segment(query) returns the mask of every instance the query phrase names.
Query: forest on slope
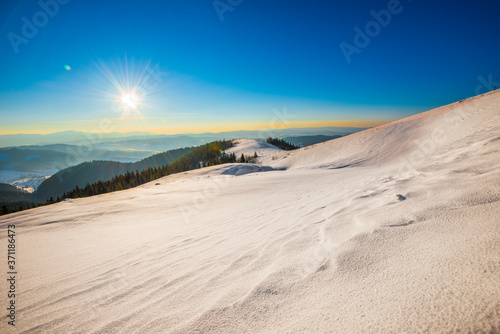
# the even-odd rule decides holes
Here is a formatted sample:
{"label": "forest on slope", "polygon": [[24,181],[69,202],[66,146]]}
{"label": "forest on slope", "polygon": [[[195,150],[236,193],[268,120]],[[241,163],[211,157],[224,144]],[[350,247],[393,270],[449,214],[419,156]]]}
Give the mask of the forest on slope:
{"label": "forest on slope", "polygon": [[44,202],[52,197],[53,199],[61,196],[66,192],[78,187],[85,187],[86,184],[91,184],[100,180],[104,182],[119,175],[125,175],[127,172],[140,171],[150,168],[162,167],[174,161],[194,149],[194,147],[176,149],[153,155],[134,163],[124,163],[113,161],[98,161],[84,162],[78,165],[66,168],[53,175],[49,178],[40,184],[35,195],[36,202]]}
{"label": "forest on slope", "polygon": [[[154,180],[167,175],[218,164],[236,162],[236,155],[223,152],[233,146],[233,142],[229,140],[221,140],[212,142],[201,146],[173,150],[152,156],[134,164],[123,164],[106,161],[99,161],[87,162],[71,168],[75,170],[64,170],[49,178],[42,188],[43,194],[36,193],[32,194],[22,191],[15,187],[7,184],[0,184],[0,214],[5,214],[57,202],[67,198],[84,197],[131,188]],[[125,167],[130,168],[121,173],[114,174],[118,170]],[[95,181],[88,182],[90,174]],[[88,180],[83,185],[81,179]],[[109,178],[100,179],[103,175]]]}

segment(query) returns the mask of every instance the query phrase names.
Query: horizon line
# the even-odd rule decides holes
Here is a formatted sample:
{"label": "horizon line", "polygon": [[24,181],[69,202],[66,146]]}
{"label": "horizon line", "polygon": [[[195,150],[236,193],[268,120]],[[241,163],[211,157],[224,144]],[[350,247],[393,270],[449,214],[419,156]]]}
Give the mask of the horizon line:
{"label": "horizon line", "polygon": [[82,133],[90,133],[113,134],[124,134],[139,133],[153,135],[180,135],[184,134],[188,135],[205,134],[218,134],[228,132],[233,132],[270,131],[296,129],[327,128],[361,128],[365,129],[378,126],[392,122],[393,120],[383,120],[385,121],[371,122],[366,122],[372,124],[364,126],[358,125],[345,125],[337,126],[333,125],[315,126],[296,126],[273,128],[236,129],[232,130],[214,131],[197,131],[189,132],[191,131],[170,133],[135,130],[131,131],[113,131],[109,132],[72,130],[74,129],[57,131],[45,133],[27,133],[23,132],[7,133],[0,133],[0,136],[31,135],[37,135],[44,136],[67,132]]}

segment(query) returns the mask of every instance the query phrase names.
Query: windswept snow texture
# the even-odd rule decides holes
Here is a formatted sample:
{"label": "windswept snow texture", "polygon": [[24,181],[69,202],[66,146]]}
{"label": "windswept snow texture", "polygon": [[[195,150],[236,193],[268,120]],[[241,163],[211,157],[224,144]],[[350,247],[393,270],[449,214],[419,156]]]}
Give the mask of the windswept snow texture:
{"label": "windswept snow texture", "polygon": [[[15,223],[17,268],[16,331],[31,333],[398,333],[500,332],[500,92],[496,91],[336,140],[293,151],[273,150],[261,155],[261,165],[221,165],[166,177],[134,189],[42,207],[0,217],[0,249],[4,251],[3,269],[6,273],[7,225]],[[1,333],[14,332],[6,322],[7,280],[1,279]],[[264,152],[256,141],[242,141],[234,152]]]}

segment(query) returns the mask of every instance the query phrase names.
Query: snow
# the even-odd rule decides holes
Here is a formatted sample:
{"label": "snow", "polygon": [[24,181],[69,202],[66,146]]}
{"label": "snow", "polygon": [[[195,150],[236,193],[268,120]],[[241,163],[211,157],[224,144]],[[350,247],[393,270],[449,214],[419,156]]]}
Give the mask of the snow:
{"label": "snow", "polygon": [[235,153],[238,160],[242,155],[253,157],[256,152],[258,156],[257,162],[262,164],[263,162],[267,163],[275,157],[276,158],[283,150],[272,145],[262,141],[258,141],[254,139],[240,139],[235,141],[235,146],[225,151],[230,154]]}
{"label": "snow", "polygon": [[1,170],[0,173],[0,183],[5,183],[9,184],[26,189],[33,189],[33,191],[45,180],[58,171],[59,170],[49,169],[47,170],[33,171],[29,172],[23,171]]}
{"label": "snow", "polygon": [[[233,150],[235,154],[260,152],[259,164],[234,164],[214,166],[163,178],[133,189],[60,203],[0,217],[0,249],[7,249],[6,229],[8,224],[16,224],[19,291],[16,298],[18,313],[16,331],[64,333],[72,332],[183,333],[234,333],[489,332],[500,331],[500,230],[498,216],[500,209],[500,90],[321,144],[285,152],[256,141],[242,140]],[[9,332],[5,319],[0,324],[0,333]],[[6,294],[0,295],[0,305],[7,305]],[[1,281],[1,291],[7,291],[6,280]]]}

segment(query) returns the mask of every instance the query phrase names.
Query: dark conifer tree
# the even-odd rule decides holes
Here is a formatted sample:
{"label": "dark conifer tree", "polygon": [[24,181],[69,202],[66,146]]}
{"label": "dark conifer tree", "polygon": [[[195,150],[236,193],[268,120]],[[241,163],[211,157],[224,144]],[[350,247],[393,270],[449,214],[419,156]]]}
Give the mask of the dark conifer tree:
{"label": "dark conifer tree", "polygon": [[286,140],[275,138],[270,137],[265,141],[268,143],[284,150],[291,150],[298,149],[299,147],[285,141]]}

